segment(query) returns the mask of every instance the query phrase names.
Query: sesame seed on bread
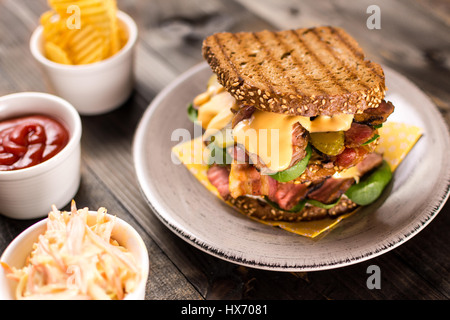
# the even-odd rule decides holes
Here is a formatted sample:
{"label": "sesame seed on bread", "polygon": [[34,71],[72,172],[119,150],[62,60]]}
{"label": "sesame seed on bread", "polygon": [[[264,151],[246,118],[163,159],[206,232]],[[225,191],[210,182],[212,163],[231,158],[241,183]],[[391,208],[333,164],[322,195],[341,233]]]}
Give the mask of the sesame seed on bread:
{"label": "sesame seed on bread", "polygon": [[385,95],[385,78],[381,66],[366,59],[363,51],[355,40],[341,28],[333,27],[318,27],[274,32],[266,30],[258,32],[222,33],[213,34],[204,40],[202,51],[204,57],[222,85],[233,95],[240,104],[252,105],[261,110],[291,115],[312,116],[325,115],[329,116],[340,113],[354,114],[361,113],[366,109],[377,107]]}
{"label": "sesame seed on bread", "polygon": [[344,214],[355,211],[359,206],[347,198],[342,198],[337,205],[329,209],[325,209],[313,206],[307,205],[299,212],[292,212],[279,209],[273,207],[262,199],[252,197],[242,196],[235,199],[233,197],[229,200],[231,204],[241,212],[247,216],[261,220],[273,222],[278,221],[294,222],[320,220],[326,218],[335,218]]}

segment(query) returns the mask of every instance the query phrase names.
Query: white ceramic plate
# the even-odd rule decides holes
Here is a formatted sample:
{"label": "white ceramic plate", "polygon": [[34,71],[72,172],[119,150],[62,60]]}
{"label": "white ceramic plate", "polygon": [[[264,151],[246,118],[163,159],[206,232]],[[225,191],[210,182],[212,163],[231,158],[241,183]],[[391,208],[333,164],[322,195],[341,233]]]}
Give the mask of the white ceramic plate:
{"label": "white ceramic plate", "polygon": [[187,71],[158,95],[145,112],[137,129],[133,146],[133,154],[137,176],[143,194],[152,210],[168,228],[192,245],[214,256],[238,264],[256,268],[281,271],[309,271],[336,268],[360,262],[382,254],[400,245],[418,233],[436,216],[448,197],[450,176],[450,141],[447,127],[437,109],[423,92],[408,80],[385,66],[386,82],[389,89],[386,99],[394,103],[396,110],[389,120],[414,124],[424,129],[424,135],[397,169],[389,190],[377,202],[345,220],[324,236],[312,239],[293,234],[277,228],[264,225],[247,218],[222,202],[201,185],[182,164],[176,165],[171,161],[171,148],[180,141],[172,141],[172,134],[176,129],[185,128],[193,135],[193,126],[186,116],[186,107],[198,93],[203,92],[211,72],[208,64],[202,63]]}

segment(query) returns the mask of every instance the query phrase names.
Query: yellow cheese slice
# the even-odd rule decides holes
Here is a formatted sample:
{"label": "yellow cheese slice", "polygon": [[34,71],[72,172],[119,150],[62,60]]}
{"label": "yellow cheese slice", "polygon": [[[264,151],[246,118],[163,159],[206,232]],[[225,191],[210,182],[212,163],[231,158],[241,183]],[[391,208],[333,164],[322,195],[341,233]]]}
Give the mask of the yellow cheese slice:
{"label": "yellow cheese slice", "polygon": [[403,160],[423,134],[423,130],[419,127],[418,127],[403,123],[392,122],[388,122],[378,129],[380,137],[379,143],[375,151],[382,154],[384,158],[390,165],[392,171],[394,171]]}

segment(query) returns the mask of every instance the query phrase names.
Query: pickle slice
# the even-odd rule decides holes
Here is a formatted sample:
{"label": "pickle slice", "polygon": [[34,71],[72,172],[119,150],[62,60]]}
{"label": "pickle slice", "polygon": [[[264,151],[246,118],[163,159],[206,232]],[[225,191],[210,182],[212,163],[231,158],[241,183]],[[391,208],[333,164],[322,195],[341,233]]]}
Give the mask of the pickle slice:
{"label": "pickle slice", "polygon": [[310,140],[312,145],[319,151],[327,155],[331,156],[335,156],[341,153],[344,148],[344,144],[345,140],[344,133],[343,131],[338,131],[336,132],[328,132],[310,133]]}

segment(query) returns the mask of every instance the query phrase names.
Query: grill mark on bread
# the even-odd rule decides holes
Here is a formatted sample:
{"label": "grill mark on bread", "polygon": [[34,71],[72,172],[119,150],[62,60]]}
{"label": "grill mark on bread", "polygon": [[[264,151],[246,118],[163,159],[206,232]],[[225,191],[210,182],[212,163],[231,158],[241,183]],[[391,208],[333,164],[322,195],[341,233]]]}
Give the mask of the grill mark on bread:
{"label": "grill mark on bread", "polygon": [[[384,97],[385,93],[384,80],[385,80],[382,68],[377,64],[365,59],[365,55],[362,49],[356,41],[342,29],[329,26],[321,29],[322,32],[327,29],[328,29],[331,35],[336,35],[337,39],[344,44],[347,49],[361,65],[372,71],[368,79],[358,79],[355,83],[365,88],[366,93],[359,97],[361,99],[365,99],[365,103],[369,109],[378,107]],[[371,76],[377,77],[383,85],[377,85]],[[355,113],[361,114],[364,110],[358,109]]]}
{"label": "grill mark on bread", "polygon": [[383,80],[384,80],[384,76],[378,73],[378,71],[373,68],[373,64],[368,60],[364,60],[365,56],[361,49],[355,42],[354,46],[353,44],[349,42],[349,40],[347,36],[341,34],[341,30],[333,27],[328,27],[331,31],[332,34],[336,34],[341,41],[352,53],[357,59],[359,59],[364,62],[365,66],[369,67],[377,77]]}
{"label": "grill mark on bread", "polygon": [[[242,79],[238,70],[236,66],[231,59],[231,57],[227,54],[223,44],[221,42],[217,34],[216,33],[213,37],[216,43],[220,49],[226,61],[228,61],[229,64],[231,68],[235,73],[235,75],[237,78],[238,79]],[[222,81],[227,81],[224,79],[224,75],[225,74],[221,73],[220,74],[216,72],[217,75],[220,76]]]}
{"label": "grill mark on bread", "polygon": [[[264,47],[264,52],[267,59],[266,63],[270,62],[272,65],[276,66],[276,68],[282,72],[286,72],[285,71],[283,67],[277,58],[274,54],[273,50],[271,50],[265,46],[264,41],[261,40],[256,33],[252,33],[252,35],[256,40],[263,49]],[[291,77],[287,77],[287,78],[290,88],[298,94],[302,94],[299,90],[294,84],[290,78]],[[258,73],[258,77],[260,77],[264,78],[266,83],[268,82],[266,77],[264,76],[264,72],[262,72],[262,64],[260,64],[259,72]],[[271,32],[271,35],[277,40],[278,40],[274,32]],[[275,96],[275,92],[272,87],[272,94],[274,94]]]}
{"label": "grill mark on bread", "polygon": [[[320,68],[317,68],[322,72],[320,73],[325,73],[331,78],[335,81],[334,82],[333,84],[341,88],[344,92],[348,93],[349,91],[347,88],[338,81],[337,80],[335,76],[326,66],[321,60],[318,55],[314,53],[314,50],[311,50],[310,46],[307,43],[307,42],[302,39],[296,30],[291,30],[291,31],[296,37],[299,42],[300,43],[306,48],[309,53],[309,55],[313,57],[316,62],[316,63],[320,65]],[[328,91],[322,87],[322,92],[326,94]],[[319,42],[322,42],[319,37]],[[311,31],[315,34],[314,30]]]}
{"label": "grill mark on bread", "polygon": [[[356,79],[357,79],[357,75],[348,68],[347,67],[342,60],[339,59],[336,54],[330,47],[330,46],[323,45],[323,42],[321,37],[317,30],[313,29],[312,32],[316,37],[319,41],[325,51],[326,50],[333,58],[333,63],[340,65],[340,68],[336,68],[339,70],[343,70],[346,74],[351,76],[351,78]],[[364,87],[364,89],[369,89],[369,87],[364,83],[360,83],[358,84]],[[341,85],[341,87],[345,89],[347,93],[349,91],[346,86]],[[330,32],[330,33],[334,33],[334,28],[330,27],[329,26]],[[333,78],[336,79],[336,77],[333,73]],[[323,63],[321,64],[325,67]],[[328,72],[330,73],[329,69]]]}
{"label": "grill mark on bread", "polygon": [[341,42],[343,43],[358,60],[364,60],[364,54],[361,50],[359,46],[351,44],[348,40],[347,36],[341,34],[340,30],[333,27],[328,27],[328,28],[332,34],[336,34]]}
{"label": "grill mark on bread", "polygon": [[[267,87],[268,88],[259,88],[264,90],[261,91],[267,92],[268,91],[272,93],[269,95],[276,95],[276,92],[274,88],[270,83],[262,70],[262,65],[258,64],[259,66],[258,71],[259,71],[256,75],[256,77],[263,79],[264,82]],[[253,31],[250,35],[259,43],[261,47],[265,47],[263,43]],[[269,61],[271,61],[270,51],[266,50],[263,50],[264,53]],[[250,57],[253,53],[248,52],[248,50],[245,50],[246,54]],[[261,102],[260,107],[261,105],[264,110],[266,108],[265,104]],[[267,108],[269,108],[268,104]]]}
{"label": "grill mark on bread", "polygon": [[[302,70],[306,69],[303,62],[296,56],[296,51],[287,45],[283,38],[279,36],[279,34],[275,32],[271,32],[272,36],[276,39],[283,45],[284,51],[283,55],[280,59],[283,59],[283,57],[287,53],[289,53],[289,55],[294,61]],[[293,90],[300,96],[304,94],[293,82],[291,76],[288,76],[289,82]],[[305,77],[312,83],[317,90],[323,93],[324,93],[322,88],[316,84],[310,76],[305,72],[304,73]]]}
{"label": "grill mark on bread", "polygon": [[[275,32],[270,32],[270,34],[278,43],[282,44],[285,49],[286,50],[281,50],[284,52],[283,53],[279,58],[274,55],[273,54],[270,61],[275,64],[276,64],[277,68],[282,72],[286,72],[286,70],[282,64],[281,60],[285,58],[291,54],[292,53],[286,54],[290,51],[284,43],[283,43]],[[289,85],[293,91],[300,95],[302,94],[298,87],[293,84],[291,77],[287,76],[286,78],[287,78]],[[272,50],[268,49],[267,52],[273,52]],[[260,42],[263,47],[265,45],[264,44]]]}

